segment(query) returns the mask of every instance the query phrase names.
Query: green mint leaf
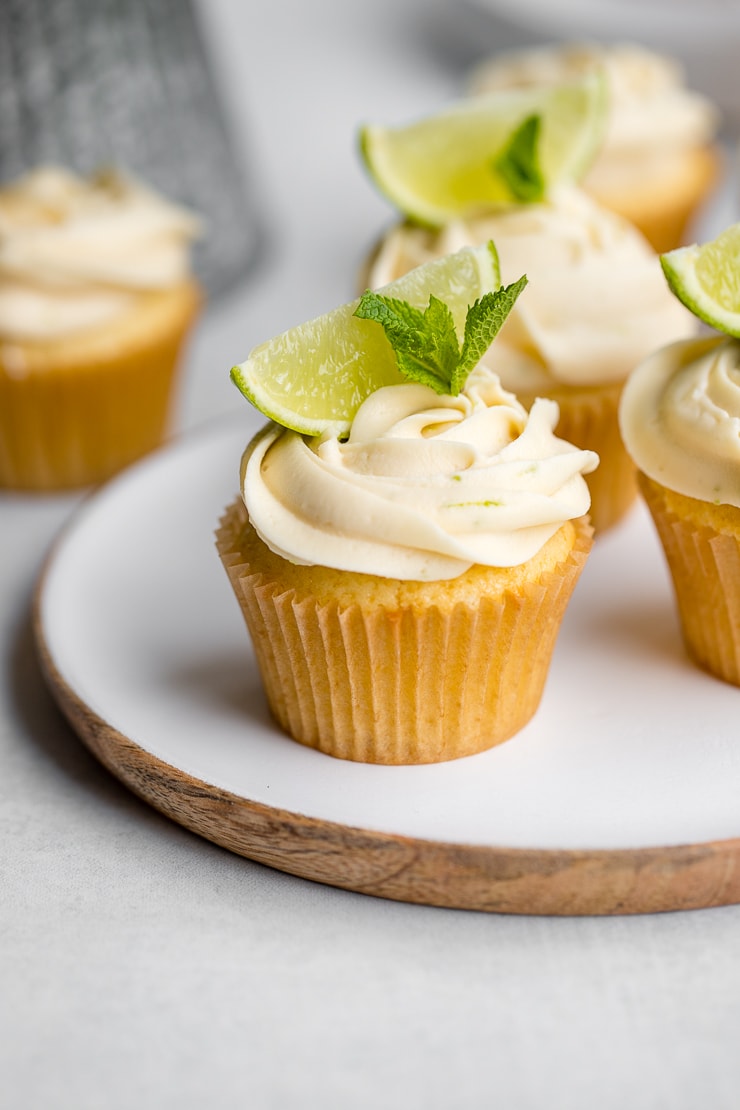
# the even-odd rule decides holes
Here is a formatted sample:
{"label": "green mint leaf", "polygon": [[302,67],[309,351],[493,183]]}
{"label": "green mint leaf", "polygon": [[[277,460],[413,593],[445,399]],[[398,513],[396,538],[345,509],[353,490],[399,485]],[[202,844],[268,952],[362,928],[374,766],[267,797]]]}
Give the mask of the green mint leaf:
{"label": "green mint leaf", "polygon": [[540,137],[541,119],[540,115],[533,115],[524,119],[512,134],[507,144],[492,164],[493,168],[505,181],[516,200],[528,203],[540,201],[545,194],[545,183],[538,159],[538,145]]}
{"label": "green mint leaf", "polygon": [[360,318],[372,320],[382,325],[395,350],[397,345],[411,342],[413,335],[424,329],[424,313],[403,300],[384,296],[367,290],[363,295],[354,315]]}
{"label": "green mint leaf", "polygon": [[440,374],[437,366],[430,360],[418,357],[411,353],[396,349],[396,357],[399,370],[408,380],[421,384],[427,385],[440,395],[446,395],[449,391],[449,383],[444,381]]}
{"label": "green mint leaf", "polygon": [[459,361],[450,382],[450,392],[454,395],[461,391],[469,374],[485,354],[504,323],[519,295],[527,284],[527,278],[524,274],[518,281],[485,295],[474,303],[468,310],[465,326],[464,339]]}
{"label": "green mint leaf", "polygon": [[[405,301],[368,290],[362,295],[354,315],[381,325],[394,351],[399,372],[410,380],[429,386],[438,393],[455,395],[461,391],[469,374],[489,348],[527,282],[525,275],[516,282],[486,294],[468,308],[461,351],[452,313],[446,304],[432,294],[425,310],[419,310]],[[493,242],[489,242],[498,281],[500,277],[497,252]]]}
{"label": "green mint leaf", "polygon": [[354,314],[358,317],[375,321],[382,326],[395,352],[399,371],[411,380],[428,385],[440,394],[448,393],[451,377],[459,359],[459,347],[451,311],[442,301],[432,295],[427,309],[422,312],[403,301],[366,290]]}
{"label": "green mint leaf", "polygon": [[445,303],[431,294],[429,304],[424,314],[425,332],[429,342],[429,352],[436,365],[440,368],[446,387],[450,383],[460,358],[460,348],[451,311]]}

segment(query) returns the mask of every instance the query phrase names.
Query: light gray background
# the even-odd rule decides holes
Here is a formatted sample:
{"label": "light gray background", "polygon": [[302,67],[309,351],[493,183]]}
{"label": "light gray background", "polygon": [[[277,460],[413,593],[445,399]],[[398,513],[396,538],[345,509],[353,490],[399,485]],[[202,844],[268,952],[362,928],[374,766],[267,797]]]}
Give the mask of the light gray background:
{"label": "light gray background", "polygon": [[[0,913],[0,1100],[11,1110],[126,1110],[130,1108],[395,1108],[504,1107],[508,1110],[687,1110],[696,1106],[730,1110],[740,1104],[740,907],[642,918],[566,919],[507,918],[395,904],[322,887],[249,863],[189,834],[136,800],[91,758],[55,710],[39,676],[29,626],[29,599],[44,552],[80,497],[28,498],[0,495],[0,633],[5,660],[0,698],[0,779],[2,855]],[[464,63],[494,44],[489,25],[464,4],[300,2],[265,4],[212,0],[202,6],[204,27],[242,156],[255,180],[267,235],[265,251],[250,281],[209,309],[190,352],[180,417],[184,429],[243,404],[226,375],[256,342],[349,298],[362,255],[392,213],[364,178],[353,144],[358,120],[401,121],[433,110],[458,91]],[[505,27],[498,43],[517,38]]]}

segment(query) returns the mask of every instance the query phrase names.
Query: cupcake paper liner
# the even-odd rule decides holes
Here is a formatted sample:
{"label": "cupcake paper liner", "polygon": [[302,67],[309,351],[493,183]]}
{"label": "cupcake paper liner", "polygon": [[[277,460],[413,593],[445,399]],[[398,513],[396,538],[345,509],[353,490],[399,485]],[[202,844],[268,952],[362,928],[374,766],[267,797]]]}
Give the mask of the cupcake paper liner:
{"label": "cupcake paper liner", "polygon": [[145,345],[123,341],[106,346],[103,341],[93,347],[94,356],[69,361],[62,343],[57,360],[49,346],[46,358],[28,345],[0,344],[0,488],[31,491],[51,491],[97,484],[161,444],[168,430],[176,374],[182,346],[199,306],[199,294],[189,285],[166,319],[166,325]]}
{"label": "cupcake paper liner", "polygon": [[497,597],[483,596],[475,607],[458,601],[448,607],[424,604],[424,583],[420,583],[417,603],[397,605],[345,603],[303,595],[245,557],[242,540],[250,525],[241,500],[229,507],[217,532],[217,546],[246,620],[271,710],[282,728],[301,743],[342,759],[388,764],[426,763],[448,760],[482,751],[511,737],[529,721],[539,705],[562,617],[591,545],[591,528],[585,519],[577,523],[575,544],[566,558],[517,590],[506,589]]}
{"label": "cupcake paper liner", "polygon": [[670,491],[641,473],[638,483],[652,515],[671,572],[683,638],[689,654],[698,665],[731,684],[740,685],[740,509],[726,505],[714,505]]}

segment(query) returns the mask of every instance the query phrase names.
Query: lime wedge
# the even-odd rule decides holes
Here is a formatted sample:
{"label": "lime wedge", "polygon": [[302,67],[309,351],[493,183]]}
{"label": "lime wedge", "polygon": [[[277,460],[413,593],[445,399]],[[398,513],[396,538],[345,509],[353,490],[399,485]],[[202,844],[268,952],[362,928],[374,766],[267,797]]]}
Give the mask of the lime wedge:
{"label": "lime wedge", "polygon": [[454,218],[470,216],[493,206],[512,203],[515,198],[495,164],[512,133],[527,118],[537,114],[541,119],[539,158],[546,193],[557,184],[579,180],[589,165],[601,144],[607,116],[607,85],[602,71],[596,71],[563,85],[503,90],[459,102],[438,115],[395,129],[369,125],[360,130],[360,150],[367,168],[378,187],[400,211],[420,223],[438,227]]}
{"label": "lime wedge", "polygon": [[670,288],[686,307],[706,323],[734,337],[740,337],[740,223],[735,223],[715,239],[704,245],[693,245],[677,249],[660,256],[661,264]]}
{"label": "lime wedge", "polygon": [[[303,434],[341,433],[349,428],[352,419],[363,400],[380,387],[404,381],[396,366],[396,355],[378,323],[353,316],[360,300],[356,300],[310,322],[297,326],[255,348],[245,362],[232,368],[231,377],[239,389],[266,417]],[[451,310],[458,335],[462,337],[468,306],[501,284],[498,257],[493,243],[473,248],[469,247],[416,268],[377,292],[407,301],[418,309],[426,308],[431,294],[445,302]]]}

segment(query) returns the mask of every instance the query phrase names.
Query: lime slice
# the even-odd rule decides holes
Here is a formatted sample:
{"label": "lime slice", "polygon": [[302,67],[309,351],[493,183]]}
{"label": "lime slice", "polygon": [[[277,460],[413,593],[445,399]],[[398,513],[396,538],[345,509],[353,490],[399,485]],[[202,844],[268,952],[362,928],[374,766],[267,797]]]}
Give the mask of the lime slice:
{"label": "lime slice", "polygon": [[669,287],[686,307],[706,323],[734,337],[740,337],[740,223],[736,223],[707,244],[683,247],[659,256]]}
{"label": "lime slice", "polygon": [[[232,369],[231,378],[243,394],[266,416],[284,426],[305,434],[340,433],[348,428],[362,401],[379,387],[404,381],[396,366],[396,355],[378,323],[353,316],[360,300],[356,300],[312,321],[298,326],[256,347],[246,361]],[[419,310],[427,307],[431,293],[446,303],[451,310],[459,337],[463,334],[468,306],[501,284],[498,257],[493,243],[473,248],[469,247],[416,268],[377,292],[407,301]]]}
{"label": "lime slice", "polygon": [[466,217],[491,207],[512,203],[515,198],[494,163],[514,130],[527,118],[537,114],[542,118],[539,155],[546,193],[557,184],[578,180],[585,173],[603,138],[607,112],[607,88],[603,72],[596,71],[563,85],[504,90],[459,102],[440,114],[395,130],[369,124],[360,131],[360,149],[366,165],[377,186],[404,214],[425,225],[440,226],[454,218]]}

